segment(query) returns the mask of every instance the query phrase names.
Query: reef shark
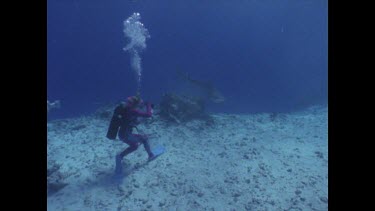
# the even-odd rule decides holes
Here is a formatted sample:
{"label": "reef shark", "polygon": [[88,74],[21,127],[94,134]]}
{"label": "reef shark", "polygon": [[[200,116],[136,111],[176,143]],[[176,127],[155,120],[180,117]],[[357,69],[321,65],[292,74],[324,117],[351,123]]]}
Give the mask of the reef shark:
{"label": "reef shark", "polygon": [[182,79],[186,80],[187,81],[191,84],[199,88],[203,93],[206,99],[207,99],[215,103],[220,103],[224,101],[225,101],[225,97],[215,88],[211,82],[203,81],[191,78],[188,74],[181,71],[177,71],[178,75],[182,77]]}

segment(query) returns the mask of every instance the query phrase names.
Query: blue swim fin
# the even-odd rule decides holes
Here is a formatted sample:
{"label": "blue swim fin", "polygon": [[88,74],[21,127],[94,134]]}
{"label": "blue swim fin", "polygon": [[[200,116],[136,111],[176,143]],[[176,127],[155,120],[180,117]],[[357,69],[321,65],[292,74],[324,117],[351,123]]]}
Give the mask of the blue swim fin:
{"label": "blue swim fin", "polygon": [[154,149],[152,151],[154,155],[154,156],[149,158],[148,161],[149,162],[155,159],[166,151],[165,147],[158,145],[160,146],[158,146]]}

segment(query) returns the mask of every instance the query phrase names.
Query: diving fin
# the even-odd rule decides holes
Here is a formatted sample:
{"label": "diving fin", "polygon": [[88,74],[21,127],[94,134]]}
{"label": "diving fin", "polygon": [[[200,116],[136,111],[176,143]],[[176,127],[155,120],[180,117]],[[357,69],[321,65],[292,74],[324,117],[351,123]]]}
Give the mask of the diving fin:
{"label": "diving fin", "polygon": [[154,155],[154,156],[149,158],[148,161],[149,162],[155,159],[166,151],[165,147],[161,146],[156,147],[153,151],[152,149],[152,151]]}

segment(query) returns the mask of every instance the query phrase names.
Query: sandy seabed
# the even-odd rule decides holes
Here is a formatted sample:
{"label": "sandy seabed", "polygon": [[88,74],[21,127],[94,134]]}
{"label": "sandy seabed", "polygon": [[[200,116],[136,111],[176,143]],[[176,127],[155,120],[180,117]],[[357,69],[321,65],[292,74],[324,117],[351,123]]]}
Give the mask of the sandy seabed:
{"label": "sandy seabed", "polygon": [[109,118],[101,118],[96,115],[52,121],[47,124],[48,137],[47,144],[48,163],[58,164],[61,178],[67,185],[58,191],[50,194],[47,199],[47,210],[52,211],[66,210],[71,211],[94,210],[102,211],[109,210],[169,210],[213,210],[217,211],[246,210],[258,211],[263,210],[328,210],[328,108],[315,106],[296,113],[235,115],[231,114],[212,114],[215,124],[207,125],[201,121],[196,120],[178,125],[165,123],[156,116],[152,119],[146,121],[137,128],[143,133],[149,134],[151,147],[162,145],[168,150],[155,160],[147,164],[147,154],[141,145],[138,150],[124,158],[123,163],[125,175],[119,178],[114,178],[115,155],[127,147],[123,142],[110,140],[105,137],[109,122]]}

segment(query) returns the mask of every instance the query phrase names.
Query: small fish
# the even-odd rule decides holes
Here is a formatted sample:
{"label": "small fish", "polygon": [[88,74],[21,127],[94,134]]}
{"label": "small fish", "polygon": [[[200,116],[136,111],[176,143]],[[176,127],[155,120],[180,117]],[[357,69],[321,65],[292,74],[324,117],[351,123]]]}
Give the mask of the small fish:
{"label": "small fish", "polygon": [[61,104],[59,100],[53,101],[55,102],[49,102],[47,99],[47,114],[50,110],[55,109],[59,109],[61,106]]}

